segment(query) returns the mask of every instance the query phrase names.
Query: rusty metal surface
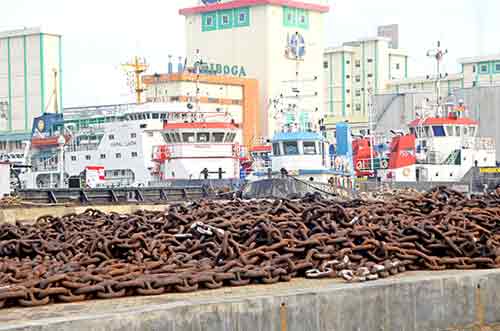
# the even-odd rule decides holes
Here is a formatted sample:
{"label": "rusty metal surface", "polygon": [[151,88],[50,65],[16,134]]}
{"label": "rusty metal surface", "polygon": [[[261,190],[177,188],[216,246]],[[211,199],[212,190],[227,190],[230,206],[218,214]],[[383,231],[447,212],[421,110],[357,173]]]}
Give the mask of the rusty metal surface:
{"label": "rusty metal surface", "polygon": [[106,299],[137,295],[155,295],[172,292],[184,292],[261,283],[268,284],[289,280],[294,277],[325,278],[342,278],[348,281],[365,281],[383,278],[408,270],[428,270],[496,268],[500,263],[499,227],[496,222],[500,217],[500,196],[496,194],[466,198],[462,194],[441,188],[425,194],[397,195],[392,200],[380,201],[357,200],[336,202],[310,195],[301,200],[251,201],[236,200],[227,202],[205,201],[184,205],[172,205],[167,212],[139,211],[133,214],[107,214],[90,209],[81,214],[71,214],[61,217],[43,216],[32,224],[0,224],[0,303],[3,307],[20,306],[38,306],[56,302],[72,302],[93,299]]}

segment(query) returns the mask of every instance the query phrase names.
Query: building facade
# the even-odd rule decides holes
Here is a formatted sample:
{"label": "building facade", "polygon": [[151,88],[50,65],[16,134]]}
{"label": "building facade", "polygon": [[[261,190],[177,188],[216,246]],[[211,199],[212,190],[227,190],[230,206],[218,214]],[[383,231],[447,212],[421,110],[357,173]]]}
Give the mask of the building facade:
{"label": "building facade", "polygon": [[349,121],[355,133],[366,130],[369,119],[369,110],[371,106],[371,96],[387,88],[388,81],[406,78],[408,74],[408,55],[402,50],[390,47],[390,39],[383,37],[375,37],[352,42],[344,43],[342,47],[328,48],[324,51],[323,65],[325,80],[324,90],[326,115],[325,122],[327,129],[334,127],[337,122]]}
{"label": "building facade", "polygon": [[[234,123],[242,128],[243,138],[243,143],[246,147],[250,147],[260,131],[259,123],[260,123],[258,107],[258,83],[256,79],[242,78],[230,76],[223,76],[204,74],[196,74],[185,72],[178,73],[147,75],[143,76],[143,81],[146,89],[145,94],[146,102],[160,102],[178,103],[180,109],[185,109],[186,114],[195,114],[200,117],[195,120],[201,120]],[[192,119],[190,117],[186,117],[187,122]]]}
{"label": "building facade", "polygon": [[492,55],[462,58],[457,61],[461,64],[464,84],[465,88],[471,87],[496,86],[500,85],[500,54],[496,54]]}
{"label": "building facade", "polygon": [[30,132],[33,118],[44,112],[52,112],[61,110],[62,100],[62,45],[61,36],[47,33],[38,28],[0,32],[0,133],[25,132]]}
{"label": "building facade", "polygon": [[220,74],[258,79],[259,85],[259,123],[255,123],[260,138],[270,138],[277,129],[276,115],[274,105],[279,98],[284,105],[294,102],[299,90],[301,95],[306,95],[299,110],[291,116],[287,116],[287,121],[297,121],[299,117],[303,123],[314,126],[323,115],[324,108],[323,97],[323,76],[322,63],[324,47],[324,14],[329,11],[328,0],[304,0],[300,1],[278,0],[240,0],[226,1],[222,0],[212,4],[203,4],[208,1],[200,1],[198,6],[181,9],[180,13],[186,17],[187,58],[195,58],[198,54],[209,65],[210,71]]}

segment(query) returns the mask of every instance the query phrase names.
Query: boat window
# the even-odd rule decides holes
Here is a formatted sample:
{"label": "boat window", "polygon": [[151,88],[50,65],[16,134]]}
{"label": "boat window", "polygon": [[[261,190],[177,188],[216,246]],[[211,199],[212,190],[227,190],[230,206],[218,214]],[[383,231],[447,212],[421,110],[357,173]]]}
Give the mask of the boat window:
{"label": "boat window", "polygon": [[414,128],[410,128],[410,133],[411,135],[415,135],[415,129]]}
{"label": "boat window", "polygon": [[455,134],[456,136],[460,136],[460,126],[455,126]]}
{"label": "boat window", "polygon": [[284,147],[284,154],[287,155],[297,155],[298,153],[298,146],[296,141],[292,141],[288,142],[285,142],[283,143]]}
{"label": "boat window", "polygon": [[428,126],[426,126],[424,127],[425,137],[432,137],[432,132],[431,134],[430,127]]}
{"label": "boat window", "polygon": [[166,119],[166,114],[161,114],[160,117],[162,119]]}
{"label": "boat window", "polygon": [[173,142],[177,142],[177,143],[181,142],[181,137],[179,132],[176,132],[172,134],[172,138]]}
{"label": "boat window", "polygon": [[153,119],[158,119],[159,118],[159,114],[157,113],[153,113],[152,116]]}
{"label": "boat window", "polygon": [[225,142],[229,142],[227,143],[233,142],[234,139],[236,135],[235,133],[228,133],[226,137]]}
{"label": "boat window", "polygon": [[463,126],[462,128],[462,132],[463,136],[467,136],[468,134],[468,130],[467,126]]}
{"label": "boat window", "polygon": [[150,115],[152,114],[148,113],[146,115],[147,119],[150,119]]}
{"label": "boat window", "polygon": [[446,126],[446,135],[449,136],[454,136],[453,127],[451,126]]}
{"label": "boat window", "polygon": [[215,142],[223,142],[224,137],[225,133],[223,132],[213,132],[212,135],[212,141]]}
{"label": "boat window", "polygon": [[433,131],[433,135],[437,137],[440,137],[445,136],[444,126],[432,126]]}
{"label": "boat window", "polygon": [[304,154],[307,155],[312,155],[316,154],[316,146],[315,142],[303,142],[303,146]]}
{"label": "boat window", "polygon": [[275,156],[279,156],[280,154],[280,147],[279,143],[273,143],[272,148],[274,157]]}
{"label": "boat window", "polygon": [[195,140],[195,134],[192,132],[186,132],[182,133],[182,141],[185,142],[194,142]]}
{"label": "boat window", "polygon": [[475,126],[471,126],[470,125],[469,132],[471,136],[475,136],[476,131],[476,127]]}
{"label": "boat window", "polygon": [[165,141],[168,143],[172,143],[172,139],[170,135],[170,133],[169,135],[168,133],[164,135]]}
{"label": "boat window", "polygon": [[211,135],[207,132],[201,132],[197,133],[197,142],[208,142],[209,140],[209,135]]}

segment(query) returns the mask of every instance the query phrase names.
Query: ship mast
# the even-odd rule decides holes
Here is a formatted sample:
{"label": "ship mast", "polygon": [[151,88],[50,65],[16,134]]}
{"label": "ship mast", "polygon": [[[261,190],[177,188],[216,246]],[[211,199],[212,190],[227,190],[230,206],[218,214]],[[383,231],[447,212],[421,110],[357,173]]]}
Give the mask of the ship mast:
{"label": "ship mast", "polygon": [[448,52],[447,48],[444,51],[441,47],[441,44],[439,40],[437,43],[437,47],[433,49],[427,51],[427,56],[435,59],[436,63],[436,76],[434,77],[435,81],[436,102],[437,108],[438,106],[438,111],[440,110],[441,102],[441,92],[440,87],[443,76],[441,73],[441,68],[440,64],[444,57]]}
{"label": "ship mast", "polygon": [[122,68],[123,66],[127,72],[132,72],[135,74],[134,87],[135,85],[136,100],[137,104],[142,104],[142,94],[145,90],[142,83],[141,75],[148,69],[149,65],[147,64],[145,59],[141,59],[137,56],[135,56],[133,62],[122,64]]}

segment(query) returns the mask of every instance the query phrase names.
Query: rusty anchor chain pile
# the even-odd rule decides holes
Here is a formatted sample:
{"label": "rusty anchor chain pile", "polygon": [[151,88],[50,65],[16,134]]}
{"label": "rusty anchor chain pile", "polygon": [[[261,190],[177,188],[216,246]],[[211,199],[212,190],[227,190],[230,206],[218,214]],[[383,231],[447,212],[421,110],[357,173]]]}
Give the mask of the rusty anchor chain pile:
{"label": "rusty anchor chain pile", "polygon": [[466,198],[459,193],[440,188],[425,194],[399,195],[385,202],[357,200],[337,202],[310,195],[300,200],[250,201],[235,200],[228,202],[205,201],[188,205],[171,206],[166,212],[141,211],[130,215],[106,214],[91,209],[79,215],[72,214],[61,217],[42,216],[33,224],[0,224],[0,307],[37,306],[51,303],[113,298],[136,295],[154,295],[172,292],[183,292],[251,284],[267,284],[289,280],[294,277],[340,277],[348,281],[369,281],[409,270],[425,270],[494,268],[500,265],[500,198],[498,194]]}

